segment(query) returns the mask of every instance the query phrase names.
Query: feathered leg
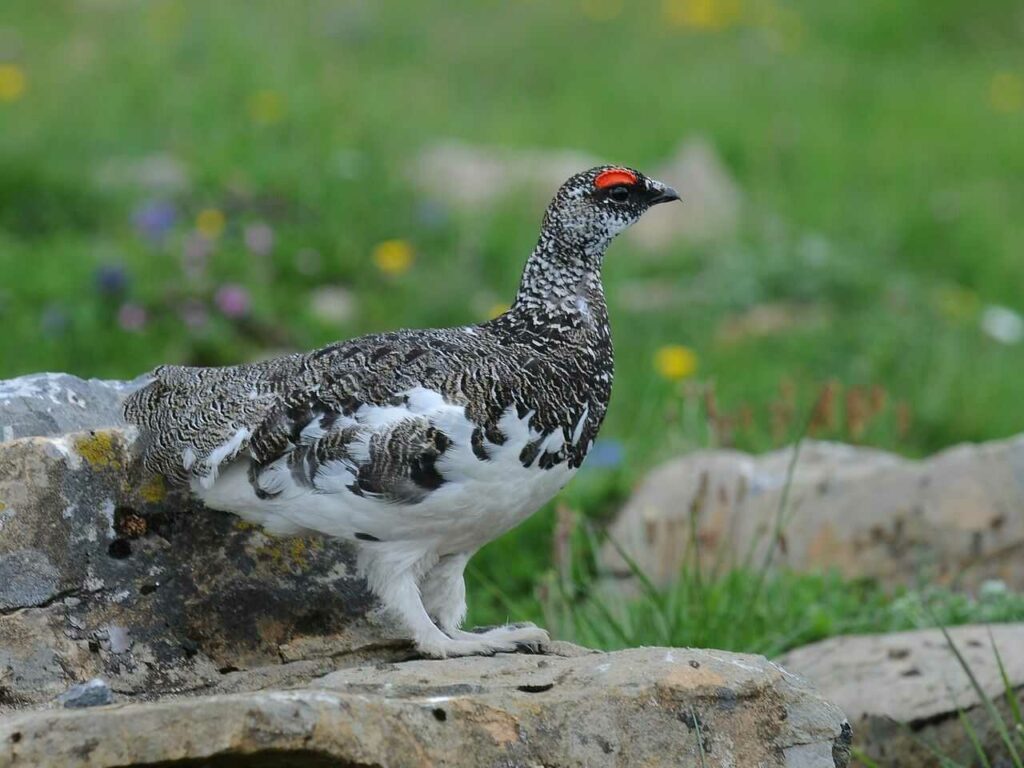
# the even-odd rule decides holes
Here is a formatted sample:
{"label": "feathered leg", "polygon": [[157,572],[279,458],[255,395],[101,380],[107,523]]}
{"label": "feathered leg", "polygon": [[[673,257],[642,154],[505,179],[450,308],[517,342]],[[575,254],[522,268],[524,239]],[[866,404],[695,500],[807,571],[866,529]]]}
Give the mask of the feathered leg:
{"label": "feathered leg", "polygon": [[516,650],[523,647],[536,651],[551,641],[547,632],[531,624],[500,627],[480,633],[465,632],[460,628],[466,612],[464,570],[473,553],[461,553],[442,557],[438,562],[424,577],[421,586],[423,603],[428,613],[442,630],[453,639],[469,642],[485,642],[493,646],[494,651]]}
{"label": "feathered leg", "polygon": [[362,546],[358,560],[359,568],[366,578],[371,589],[388,609],[406,626],[418,651],[425,656],[439,658],[478,655],[490,655],[500,651],[516,650],[513,642],[495,642],[480,636],[471,635],[465,639],[453,639],[438,628],[424,607],[419,588],[420,579],[437,563],[437,555],[409,544],[397,543],[375,543]]}

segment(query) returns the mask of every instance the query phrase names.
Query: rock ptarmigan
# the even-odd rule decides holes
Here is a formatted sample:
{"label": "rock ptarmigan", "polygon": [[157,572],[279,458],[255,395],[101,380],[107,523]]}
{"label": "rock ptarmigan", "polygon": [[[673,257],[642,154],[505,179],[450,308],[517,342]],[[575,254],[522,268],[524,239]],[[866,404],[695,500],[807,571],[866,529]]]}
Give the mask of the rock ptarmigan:
{"label": "rock ptarmigan", "polygon": [[611,240],[656,204],[680,199],[674,190],[627,167],[603,166],[573,176],[558,191],[546,211],[539,240],[527,262],[514,304],[507,313],[479,325],[433,330],[405,330],[366,336],[263,362],[222,368],[158,367],[147,385],[126,399],[125,419],[140,427],[141,460],[147,470],[188,487],[209,508],[232,512],[278,535],[317,532],[353,542],[360,570],[383,605],[402,621],[420,653],[435,657],[487,654],[547,643],[547,632],[532,625],[512,625],[474,634],[460,629],[466,610],[463,570],[476,550],[521,522],[553,497],[581,466],[606,413],[613,380],[613,352],[601,276],[603,255]]}

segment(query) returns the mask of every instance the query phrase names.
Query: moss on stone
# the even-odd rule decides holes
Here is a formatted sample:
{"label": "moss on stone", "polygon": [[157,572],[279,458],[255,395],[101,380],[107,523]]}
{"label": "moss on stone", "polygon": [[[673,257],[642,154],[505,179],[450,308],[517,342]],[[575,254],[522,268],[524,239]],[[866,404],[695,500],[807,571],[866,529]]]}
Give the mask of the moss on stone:
{"label": "moss on stone", "polygon": [[152,476],[143,483],[139,489],[139,495],[145,501],[151,503],[158,503],[162,501],[166,498],[167,492],[166,486],[162,477],[158,476]]}
{"label": "moss on stone", "polygon": [[118,469],[123,466],[123,455],[114,432],[109,430],[98,430],[76,438],[74,444],[75,451],[94,468],[103,469],[107,468]]}

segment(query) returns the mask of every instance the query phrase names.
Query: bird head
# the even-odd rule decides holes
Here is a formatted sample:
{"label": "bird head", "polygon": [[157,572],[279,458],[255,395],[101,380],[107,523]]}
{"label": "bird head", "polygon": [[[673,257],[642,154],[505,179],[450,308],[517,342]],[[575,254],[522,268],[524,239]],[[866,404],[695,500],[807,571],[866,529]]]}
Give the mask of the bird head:
{"label": "bird head", "polygon": [[588,253],[602,252],[611,239],[635,222],[652,206],[681,199],[676,191],[662,182],[647,177],[637,170],[621,166],[606,165],[593,168],[573,176],[561,186],[548,208],[545,217],[545,227],[554,238],[566,244],[580,246]]}

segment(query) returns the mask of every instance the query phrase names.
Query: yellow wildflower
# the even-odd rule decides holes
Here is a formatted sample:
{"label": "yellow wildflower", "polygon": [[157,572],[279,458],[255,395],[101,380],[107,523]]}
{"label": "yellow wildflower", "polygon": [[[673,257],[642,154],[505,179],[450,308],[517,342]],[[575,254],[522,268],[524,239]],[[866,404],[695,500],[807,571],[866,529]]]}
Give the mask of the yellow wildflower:
{"label": "yellow wildflower", "polygon": [[662,377],[672,381],[682,380],[694,374],[698,366],[698,358],[696,352],[688,347],[680,345],[667,345],[657,350],[654,361],[655,368]]}
{"label": "yellow wildflower", "polygon": [[392,239],[381,242],[374,247],[372,255],[375,264],[380,271],[388,275],[400,275],[406,272],[411,268],[414,258],[414,253],[412,247],[407,241],[400,239]]}
{"label": "yellow wildflower", "polygon": [[1024,78],[1014,72],[1002,71],[996,73],[991,80],[989,90],[989,99],[991,107],[998,112],[1010,113],[1020,111],[1024,106]]}
{"label": "yellow wildflower", "polygon": [[13,102],[19,100],[23,95],[26,89],[26,78],[23,70],[16,65],[10,64],[0,65],[0,102]]}
{"label": "yellow wildflower", "polygon": [[280,121],[284,113],[284,104],[281,95],[273,90],[261,90],[252,95],[249,101],[249,113],[252,120],[257,123],[264,124],[272,124]]}
{"label": "yellow wildflower", "polygon": [[740,12],[740,0],[663,0],[662,13],[664,20],[672,26],[695,29],[710,30],[724,29],[739,20]]}
{"label": "yellow wildflower", "polygon": [[207,208],[199,212],[196,219],[196,228],[199,233],[208,240],[212,240],[218,238],[223,232],[226,221],[224,213],[218,209],[214,208]]}
{"label": "yellow wildflower", "polygon": [[583,14],[591,20],[600,22],[609,21],[619,16],[623,9],[623,0],[580,0]]}

